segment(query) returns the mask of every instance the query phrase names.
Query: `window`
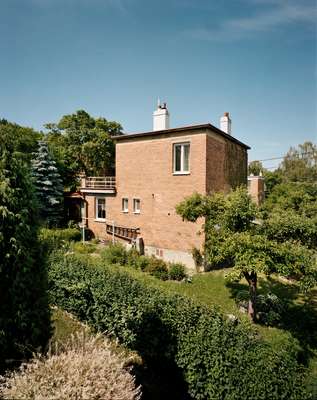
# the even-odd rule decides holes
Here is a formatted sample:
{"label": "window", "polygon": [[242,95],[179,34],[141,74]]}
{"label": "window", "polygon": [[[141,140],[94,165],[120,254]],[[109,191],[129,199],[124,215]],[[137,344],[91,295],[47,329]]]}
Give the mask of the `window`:
{"label": "window", "polygon": [[173,169],[174,174],[188,174],[189,172],[189,162],[190,148],[190,144],[188,143],[180,143],[178,144],[174,144],[174,148],[173,161],[174,164]]}
{"label": "window", "polygon": [[133,199],[133,211],[135,214],[139,214],[140,212],[140,199]]}
{"label": "window", "polygon": [[96,219],[99,220],[105,220],[106,218],[106,199],[103,197],[97,197],[96,200]]}
{"label": "window", "polygon": [[123,212],[127,213],[128,211],[128,198],[122,198],[122,212]]}

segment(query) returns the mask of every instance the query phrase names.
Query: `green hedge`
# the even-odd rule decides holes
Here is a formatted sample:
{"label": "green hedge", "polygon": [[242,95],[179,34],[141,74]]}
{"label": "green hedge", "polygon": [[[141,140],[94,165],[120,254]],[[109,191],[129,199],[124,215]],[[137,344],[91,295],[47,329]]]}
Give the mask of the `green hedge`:
{"label": "green hedge", "polygon": [[294,342],[290,348],[281,347],[279,351],[273,349],[256,338],[252,330],[242,323],[235,324],[229,320],[216,309],[207,308],[179,295],[166,293],[157,289],[147,286],[128,274],[115,268],[102,265],[77,255],[54,253],[50,256],[49,275],[49,290],[51,302],[72,313],[98,330],[118,338],[124,345],[139,352],[149,364],[153,362],[163,366],[173,365],[180,369],[187,384],[189,394],[195,399],[286,399],[301,399],[308,398],[301,385],[303,376],[297,362]]}

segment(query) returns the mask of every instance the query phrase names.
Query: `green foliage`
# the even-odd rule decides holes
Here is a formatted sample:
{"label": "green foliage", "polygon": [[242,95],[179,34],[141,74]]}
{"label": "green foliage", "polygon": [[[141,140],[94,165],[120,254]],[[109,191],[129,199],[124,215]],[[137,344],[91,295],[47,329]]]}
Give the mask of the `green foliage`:
{"label": "green foliage", "polygon": [[[257,279],[257,273],[263,273],[267,275],[275,273],[285,276],[293,276],[305,282],[303,286],[307,291],[317,280],[316,255],[305,246],[316,247],[316,217],[311,221],[307,218],[302,218],[294,214],[287,212],[276,214],[262,213],[267,218],[263,221],[256,218],[260,213],[243,188],[239,188],[226,195],[219,193],[208,196],[201,196],[196,194],[186,199],[177,206],[177,212],[184,218],[192,222],[201,217],[205,217],[205,234],[204,257],[205,265],[212,268],[231,265],[233,268],[227,277],[232,280],[239,280],[244,277],[250,286],[249,317],[256,320],[256,311],[255,307]],[[296,240],[304,245],[300,245]]]}
{"label": "green foliage", "polygon": [[24,161],[29,165],[34,152],[38,149],[38,141],[43,138],[43,134],[36,131],[31,128],[19,126],[18,124],[8,122],[3,118],[0,122],[0,135],[4,135],[10,137],[10,140],[12,147],[16,153],[19,153],[19,158]]}
{"label": "green foliage", "polygon": [[261,162],[256,160],[249,163],[248,168],[248,175],[252,175],[251,174],[255,176],[259,176],[261,172],[263,172],[264,169],[262,164]]}
{"label": "green foliage", "polygon": [[278,352],[258,340],[248,326],[241,323],[233,324],[218,311],[197,304],[185,297],[164,292],[144,284],[118,269],[100,265],[94,259],[94,264],[86,258],[69,254],[56,253],[51,255],[49,273],[49,285],[51,302],[74,314],[83,321],[87,322],[96,329],[118,338],[120,342],[133,350],[137,350],[148,364],[164,365],[164,369],[173,365],[181,369],[190,394],[195,399],[238,399],[242,398],[263,399],[299,399],[306,398],[302,383],[302,375],[296,360],[297,354],[293,345],[289,347],[281,346]]}
{"label": "green foliage", "polygon": [[103,175],[112,171],[114,167],[115,146],[111,136],[120,135],[122,127],[116,122],[108,121],[104,118],[93,118],[86,111],[80,110],[73,114],[63,116],[57,124],[47,124],[46,127],[49,131],[47,138],[50,147],[58,161],[58,167],[67,187],[72,188],[76,187],[77,183],[76,178],[78,174],[83,172],[87,175]]}
{"label": "green foliage", "polygon": [[266,325],[271,326],[276,326],[281,320],[282,315],[285,311],[285,305],[283,301],[279,297],[272,293],[269,293],[265,295],[257,295],[257,305],[260,316],[260,321]]}
{"label": "green foliage", "polygon": [[265,201],[262,208],[266,214],[275,211],[280,212],[281,210],[288,211],[293,211],[300,215],[308,217],[316,217],[317,213],[317,184],[290,182],[292,183],[283,183],[276,185]]}
{"label": "green foliage", "polygon": [[297,148],[291,147],[288,152],[285,156],[280,168],[284,181],[309,182],[317,182],[317,146],[311,142],[306,142],[297,146]]}
{"label": "green foliage", "polygon": [[39,240],[41,244],[42,248],[45,253],[49,253],[55,250],[63,248],[69,248],[70,242],[75,241],[79,241],[81,238],[81,233],[78,228],[56,229],[41,228],[39,232]]}
{"label": "green foliage", "polygon": [[92,254],[96,252],[97,246],[92,243],[88,242],[82,243],[83,242],[79,242],[75,243],[72,243],[70,246],[70,250],[80,254]]}
{"label": "green foliage", "polygon": [[180,281],[187,277],[184,264],[180,263],[171,263],[170,262],[168,271],[169,279],[173,280]]}
{"label": "green foliage", "polygon": [[126,265],[128,260],[128,255],[127,251],[123,245],[119,243],[114,243],[116,244],[111,244],[104,249],[101,254],[102,259],[108,264]]}
{"label": "green foliage", "polygon": [[37,239],[37,214],[32,184],[28,169],[24,163],[25,159],[15,151],[16,147],[15,138],[11,138],[12,128],[0,127],[0,279],[0,370],[11,365],[9,360],[17,362],[23,358],[30,356],[35,349],[45,346],[50,334],[49,311],[46,292],[47,276],[43,261],[40,256],[40,248]]}
{"label": "green foliage", "polygon": [[264,220],[261,230],[266,234],[268,238],[280,242],[292,240],[296,241],[310,248],[317,249],[317,213],[314,218],[310,218],[304,215],[299,214],[292,210],[288,211],[282,210],[276,210],[268,215],[268,218]]}
{"label": "green foliage", "polygon": [[160,259],[153,257],[152,256],[149,263],[147,266],[144,271],[155,277],[164,281],[168,279],[169,276],[168,271],[167,263]]}
{"label": "green foliage", "polygon": [[34,155],[32,162],[32,173],[35,189],[35,193],[38,199],[39,213],[44,223],[50,227],[57,227],[61,221],[63,211],[63,187],[62,182],[54,161],[49,153],[47,143],[44,141],[40,141],[38,150]]}

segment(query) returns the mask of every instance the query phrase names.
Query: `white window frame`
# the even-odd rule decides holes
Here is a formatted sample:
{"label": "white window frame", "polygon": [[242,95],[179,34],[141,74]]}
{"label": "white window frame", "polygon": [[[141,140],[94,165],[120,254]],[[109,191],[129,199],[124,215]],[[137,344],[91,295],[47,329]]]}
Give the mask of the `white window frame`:
{"label": "white window frame", "polygon": [[[128,213],[129,211],[129,199],[127,197],[123,197],[122,200],[122,212],[124,213]],[[126,205],[126,207],[124,206]],[[125,203],[126,201],[126,204]]]}
{"label": "white window frame", "polygon": [[[100,197],[96,197],[95,204],[95,220],[98,221],[106,221],[106,198],[103,196],[98,196]],[[100,200],[104,200],[105,204],[105,218],[99,218],[98,215],[98,201]]]}
{"label": "white window frame", "polygon": [[[133,213],[136,214],[140,214],[141,206],[141,202],[140,198],[133,198]],[[136,207],[137,202],[139,202],[138,205],[139,203],[139,207],[137,210]]]}
{"label": "white window frame", "polygon": [[[174,143],[173,146],[173,174],[176,175],[185,175],[190,174],[190,142],[182,142],[178,143]],[[181,159],[180,161],[181,165],[181,169],[180,171],[176,171],[176,149],[177,147],[181,147]],[[189,146],[189,151],[188,166],[188,170],[184,170],[184,148],[185,146]]]}

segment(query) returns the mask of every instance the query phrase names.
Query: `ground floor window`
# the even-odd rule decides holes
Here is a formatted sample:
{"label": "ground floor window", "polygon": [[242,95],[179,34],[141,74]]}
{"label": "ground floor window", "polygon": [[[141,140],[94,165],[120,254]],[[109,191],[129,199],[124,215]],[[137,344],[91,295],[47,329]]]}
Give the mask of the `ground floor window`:
{"label": "ground floor window", "polygon": [[140,199],[133,199],[133,212],[138,214],[139,212],[140,214]]}
{"label": "ground floor window", "polygon": [[128,198],[122,198],[122,211],[124,212],[128,212]]}
{"label": "ground floor window", "polygon": [[97,197],[96,200],[96,219],[99,220],[105,220],[106,218],[106,199],[103,197]]}

